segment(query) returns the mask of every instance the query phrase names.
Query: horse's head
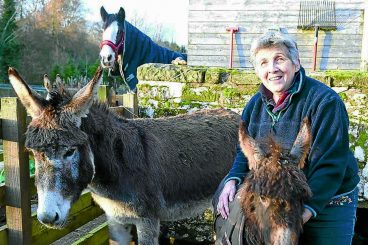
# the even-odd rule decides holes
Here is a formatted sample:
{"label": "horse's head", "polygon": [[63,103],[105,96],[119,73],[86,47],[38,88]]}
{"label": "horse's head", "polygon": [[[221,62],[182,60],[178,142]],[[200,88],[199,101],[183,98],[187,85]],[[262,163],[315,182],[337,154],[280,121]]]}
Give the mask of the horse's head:
{"label": "horse's head", "polygon": [[125,13],[124,9],[120,8],[119,12],[116,14],[108,14],[104,8],[105,7],[101,7],[100,12],[103,23],[103,30],[104,28],[102,39],[103,39],[100,45],[100,49],[101,65],[105,68],[113,68],[118,57],[117,56],[118,54],[123,52],[124,48],[124,43],[125,33],[124,29]]}
{"label": "horse's head", "polygon": [[[29,87],[14,68],[9,68],[8,72],[10,81],[19,98],[32,118],[27,130],[25,144],[27,148],[33,152],[36,167],[35,180],[38,196],[38,204],[37,215],[39,220],[46,225],[57,228],[65,225],[71,204],[77,199],[93,178],[95,169],[94,162],[94,157],[89,145],[88,137],[80,128],[82,117],[86,116],[96,94],[102,73],[101,67],[97,70],[92,80],[72,97],[66,98],[55,90],[50,94],[49,100],[44,99]],[[46,86],[50,89],[53,89],[47,84],[50,81],[45,77]]]}
{"label": "horse's head", "polygon": [[311,139],[310,126],[308,120],[304,119],[296,139],[290,151],[281,148],[274,140],[270,139],[266,143],[262,143],[257,142],[247,134],[246,127],[244,123],[240,126],[239,132],[240,144],[241,148],[248,160],[250,171],[244,182],[243,188],[241,191],[241,201],[243,210],[253,226],[248,233],[257,234],[247,238],[251,241],[261,240],[264,244],[286,244],[284,245],[298,244],[298,238],[302,229],[302,213],[304,209],[303,203],[312,195],[305,176],[301,170],[304,166],[311,144]]}

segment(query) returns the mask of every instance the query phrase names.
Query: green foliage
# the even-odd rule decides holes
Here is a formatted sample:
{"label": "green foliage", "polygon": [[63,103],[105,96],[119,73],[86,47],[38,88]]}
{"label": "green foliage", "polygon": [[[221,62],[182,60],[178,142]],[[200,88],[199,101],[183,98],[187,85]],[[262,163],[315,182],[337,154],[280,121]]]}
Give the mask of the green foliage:
{"label": "green foliage", "polygon": [[[30,175],[33,175],[35,172],[35,163],[33,159],[30,159],[29,161],[29,165]],[[3,168],[0,172],[0,184],[5,182],[5,172]]]}
{"label": "green foliage", "polygon": [[220,87],[218,86],[212,86],[211,89],[208,88],[201,91],[195,91],[195,89],[188,86],[185,86],[183,89],[182,94],[182,99],[185,100],[195,101],[204,102],[213,102],[217,101],[219,97],[219,93]]}
{"label": "green foliage", "polygon": [[68,61],[68,63],[64,66],[63,71],[63,78],[65,79],[74,77],[79,76],[80,76],[80,72],[75,64],[70,61]]}
{"label": "green foliage", "polygon": [[240,92],[235,88],[232,88],[228,87],[230,88],[226,88],[223,90],[223,94],[225,98],[229,98],[238,97],[240,96]]}
{"label": "green foliage", "polygon": [[51,71],[50,78],[53,80],[55,80],[57,74],[61,75],[62,73],[62,69],[59,64],[55,64]]}
{"label": "green foliage", "polygon": [[179,52],[182,53],[186,53],[187,51],[185,47],[186,46],[180,46],[176,43],[167,41],[159,41],[155,40],[155,42],[159,45],[163,47],[165,47],[173,51]]}
{"label": "green foliage", "polygon": [[20,51],[20,46],[16,37],[16,33],[17,27],[15,17],[16,13],[15,4],[15,0],[3,0],[3,10],[2,14],[0,18],[0,81],[8,80],[7,71],[9,66],[15,66],[19,63]]}
{"label": "green foliage", "polygon": [[50,76],[51,80],[55,80],[57,74],[59,74],[65,81],[69,78],[74,78],[83,77],[92,78],[96,70],[99,65],[99,60],[97,60],[93,63],[80,63],[74,62],[70,59],[67,64],[63,65],[59,64],[55,64],[52,69],[51,72]]}
{"label": "green foliage", "polygon": [[5,173],[3,168],[0,172],[0,184],[5,182]]}

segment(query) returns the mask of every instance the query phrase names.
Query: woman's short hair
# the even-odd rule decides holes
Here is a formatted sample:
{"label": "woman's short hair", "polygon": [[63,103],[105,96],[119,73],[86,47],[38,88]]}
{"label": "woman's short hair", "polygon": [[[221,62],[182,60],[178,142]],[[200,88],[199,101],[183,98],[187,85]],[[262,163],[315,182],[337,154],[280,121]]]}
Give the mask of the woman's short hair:
{"label": "woman's short hair", "polygon": [[250,58],[255,68],[255,57],[257,53],[260,49],[278,46],[283,46],[287,48],[288,54],[286,54],[291,60],[294,65],[300,64],[299,63],[299,53],[296,42],[288,35],[280,32],[274,31],[270,31],[253,40],[250,51]]}

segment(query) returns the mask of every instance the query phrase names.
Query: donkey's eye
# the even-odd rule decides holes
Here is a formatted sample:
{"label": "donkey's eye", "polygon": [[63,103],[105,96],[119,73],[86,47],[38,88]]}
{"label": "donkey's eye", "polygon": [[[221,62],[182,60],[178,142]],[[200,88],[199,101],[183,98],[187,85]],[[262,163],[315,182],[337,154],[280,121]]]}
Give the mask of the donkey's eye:
{"label": "donkey's eye", "polygon": [[76,149],[77,148],[72,148],[70,149],[64,154],[64,158],[70,157],[71,156],[75,153]]}

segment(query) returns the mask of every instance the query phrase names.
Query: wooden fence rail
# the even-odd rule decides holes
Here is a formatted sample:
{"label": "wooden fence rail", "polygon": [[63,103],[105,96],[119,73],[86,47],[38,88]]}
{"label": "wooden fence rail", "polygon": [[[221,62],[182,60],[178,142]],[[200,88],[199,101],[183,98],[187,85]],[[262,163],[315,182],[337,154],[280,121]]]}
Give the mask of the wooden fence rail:
{"label": "wooden fence rail", "polygon": [[[69,222],[68,226],[61,230],[52,230],[40,224],[36,217],[36,213],[31,214],[31,196],[36,194],[36,189],[34,185],[34,177],[29,174],[29,154],[24,147],[27,115],[25,110],[18,98],[12,97],[1,98],[1,108],[0,135],[3,142],[3,153],[5,177],[5,183],[0,185],[0,206],[5,206],[6,218],[6,225],[0,227],[0,244],[49,244],[64,236],[77,228],[104,213],[93,201],[89,192],[85,191],[76,203],[73,204],[69,216]],[[99,100],[109,103],[111,105],[121,105],[109,108],[115,112],[128,118],[134,117],[138,114],[136,94],[129,94],[119,97],[115,96],[111,96],[111,89],[107,86],[101,86],[98,94]],[[106,244],[108,240],[107,224],[105,223],[88,233],[86,237],[82,237],[76,244]],[[120,101],[116,99],[120,97]]]}

